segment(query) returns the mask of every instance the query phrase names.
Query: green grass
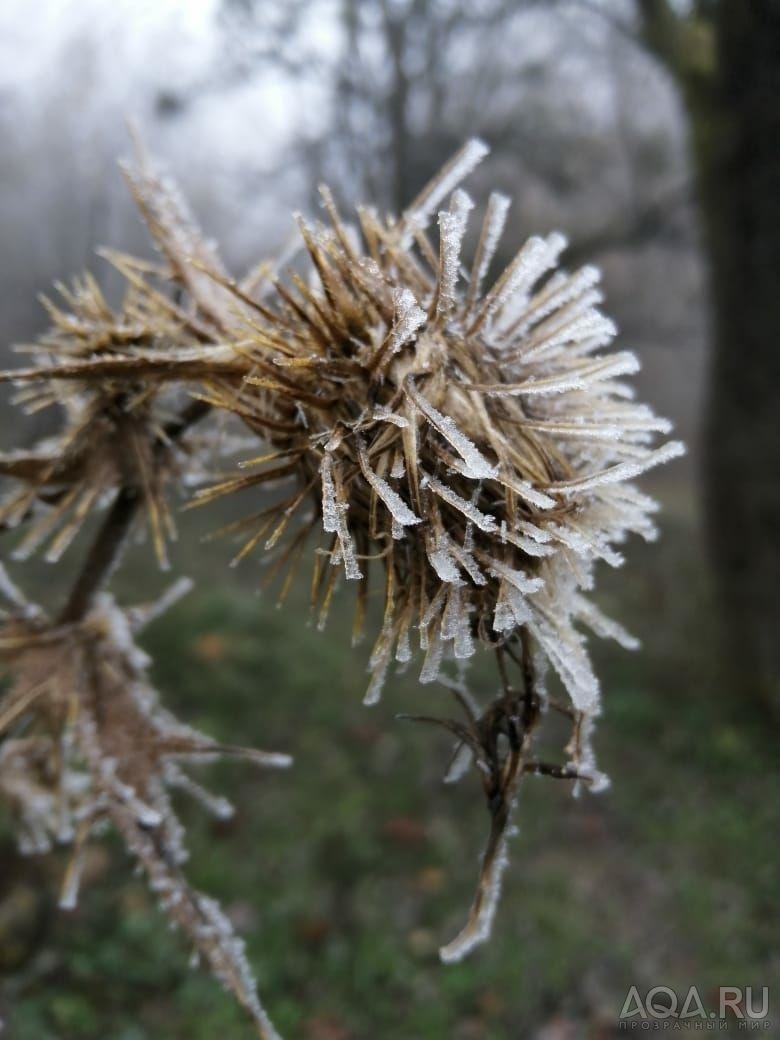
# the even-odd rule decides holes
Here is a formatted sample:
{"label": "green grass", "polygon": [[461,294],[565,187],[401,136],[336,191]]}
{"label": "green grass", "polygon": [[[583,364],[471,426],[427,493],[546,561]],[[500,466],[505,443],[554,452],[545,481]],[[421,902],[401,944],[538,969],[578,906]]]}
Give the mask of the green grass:
{"label": "green grass", "polygon": [[[309,1040],[452,1038],[459,1040],[530,1037],[545,1023],[562,1016],[581,1037],[610,1035],[629,986],[671,985],[684,994],[694,983],[706,994],[719,985],[771,985],[777,971],[775,906],[780,884],[780,820],[777,753],[763,721],[720,686],[706,575],[684,524],[659,546],[637,552],[629,570],[603,576],[603,604],[632,624],[646,645],[638,656],[601,646],[596,653],[606,695],[597,748],[614,786],[603,796],[573,800],[565,785],[541,778],[530,779],[521,795],[512,859],[492,942],[459,966],[440,966],[436,947],[459,927],[469,903],[487,820],[473,776],[453,788],[440,784],[450,745],[437,731],[394,720],[398,710],[446,710],[445,692],[416,684],[413,675],[394,679],[377,708],[362,707],[367,649],[349,652],[349,611],[338,611],[326,634],[307,627],[302,597],[277,612],[271,601],[212,579],[149,630],[144,642],[154,657],[156,679],[173,710],[221,739],[293,752],[296,762],[291,771],[259,772],[237,762],[208,768],[206,778],[236,801],[236,819],[217,824],[183,801],[180,806],[190,835],[192,882],[223,900],[245,936],[266,1006],[285,1037]],[[188,951],[166,927],[116,841],[94,854],[80,909],[69,915],[39,906],[41,927],[28,953],[0,980],[0,1008],[11,1040],[201,1040],[252,1036],[243,1016],[205,973],[188,968]],[[0,950],[4,941],[2,908],[24,885],[21,865],[0,877]],[[61,861],[55,857],[39,866],[38,890],[54,889]],[[480,666],[474,680],[482,689],[493,680]]]}

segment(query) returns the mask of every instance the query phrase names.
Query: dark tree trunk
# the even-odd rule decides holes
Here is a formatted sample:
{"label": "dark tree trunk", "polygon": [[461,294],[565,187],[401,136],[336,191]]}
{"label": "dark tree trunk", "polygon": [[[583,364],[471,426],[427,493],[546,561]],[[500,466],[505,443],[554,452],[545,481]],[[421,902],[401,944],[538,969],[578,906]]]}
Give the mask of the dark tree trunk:
{"label": "dark tree trunk", "polygon": [[705,488],[711,547],[728,625],[730,656],[744,692],[767,699],[776,709],[780,708],[780,190],[780,0],[721,0],[716,13],[717,71],[711,125],[698,128],[704,216],[711,261],[715,340],[707,430]]}
{"label": "dark tree trunk", "polygon": [[[639,0],[644,18],[646,41],[676,76],[688,108],[710,273],[713,323],[713,346],[705,437],[705,511],[709,544],[725,622],[724,650],[736,693],[763,700],[780,712],[780,0],[701,0],[697,16],[686,22],[674,17],[667,0]],[[707,39],[713,43],[714,54],[708,54]]]}

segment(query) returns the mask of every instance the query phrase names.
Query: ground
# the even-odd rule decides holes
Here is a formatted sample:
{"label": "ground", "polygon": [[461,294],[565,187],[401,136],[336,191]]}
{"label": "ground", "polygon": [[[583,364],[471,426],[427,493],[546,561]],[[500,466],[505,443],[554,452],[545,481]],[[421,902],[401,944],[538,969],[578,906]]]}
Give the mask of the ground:
{"label": "ground", "polygon": [[[239,578],[210,579],[150,629],[145,641],[167,700],[181,715],[224,740],[293,752],[293,770],[259,773],[241,762],[208,768],[208,780],[231,795],[238,809],[232,822],[215,823],[182,801],[192,852],[192,882],[221,899],[244,935],[267,1009],[288,1040],[505,1040],[572,1040],[618,1036],[617,1019],[630,987],[670,986],[683,996],[695,984],[706,1003],[721,985],[763,987],[780,981],[776,910],[780,881],[779,764],[771,728],[757,707],[738,701],[720,679],[711,597],[697,533],[687,517],[673,513],[659,546],[633,546],[629,568],[602,576],[600,603],[643,637],[639,654],[599,645],[596,656],[604,687],[604,714],[596,738],[600,761],[614,782],[607,793],[573,799],[567,782],[530,777],[520,797],[516,838],[492,941],[458,966],[441,966],[436,948],[456,932],[468,908],[487,822],[477,781],[469,776],[454,787],[440,783],[451,745],[440,731],[395,719],[398,711],[447,711],[445,691],[394,678],[378,707],[362,707],[367,650],[348,651],[349,616],[340,610],[325,635],[308,626],[302,593],[282,611],[251,590],[259,571],[249,569]],[[30,864],[15,857],[7,831],[0,830],[0,1010],[9,1040],[209,1040],[252,1036],[240,1011],[206,974],[189,966],[187,950],[166,926],[116,841],[94,846],[80,908],[60,913],[52,904],[61,856]],[[475,686],[488,690],[493,679],[483,667],[475,669]]]}

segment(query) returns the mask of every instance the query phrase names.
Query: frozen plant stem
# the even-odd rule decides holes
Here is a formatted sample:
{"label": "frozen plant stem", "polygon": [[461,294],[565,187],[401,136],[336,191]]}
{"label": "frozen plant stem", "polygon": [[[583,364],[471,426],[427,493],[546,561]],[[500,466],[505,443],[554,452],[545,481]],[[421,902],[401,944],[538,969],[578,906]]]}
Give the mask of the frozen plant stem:
{"label": "frozen plant stem", "polygon": [[[439,723],[460,736],[462,744],[468,745],[481,779],[490,818],[489,836],[482,858],[476,893],[465,926],[452,941],[440,949],[441,959],[446,963],[459,961],[489,936],[500,894],[502,877],[507,861],[506,844],[512,832],[510,825],[520,777],[526,772],[542,771],[538,764],[529,761],[536,728],[540,719],[541,705],[536,686],[532,656],[527,635],[521,632],[519,657],[507,644],[496,647],[496,657],[501,678],[502,692],[482,715],[477,715],[472,705],[456,690],[452,690],[467,717],[466,727],[456,721],[417,716],[417,720]],[[510,681],[506,659],[507,655],[521,668],[522,685],[519,690]],[[576,772],[567,778],[577,778]]]}
{"label": "frozen plant stem", "polygon": [[[64,624],[77,622],[87,614],[95,596],[104,586],[120,557],[134,519],[143,500],[136,484],[126,484],[120,489],[89,550],[66,603],[59,617],[59,623]],[[185,431],[209,412],[209,405],[196,399],[188,405],[177,419],[171,421],[165,428],[165,439],[156,440],[154,447],[155,454],[162,452],[168,443],[178,440]]]}
{"label": "frozen plant stem", "polygon": [[128,485],[120,489],[89,550],[66,603],[59,617],[60,624],[76,623],[85,616],[95,596],[105,584],[118,561],[140,502],[138,493],[135,487]]}

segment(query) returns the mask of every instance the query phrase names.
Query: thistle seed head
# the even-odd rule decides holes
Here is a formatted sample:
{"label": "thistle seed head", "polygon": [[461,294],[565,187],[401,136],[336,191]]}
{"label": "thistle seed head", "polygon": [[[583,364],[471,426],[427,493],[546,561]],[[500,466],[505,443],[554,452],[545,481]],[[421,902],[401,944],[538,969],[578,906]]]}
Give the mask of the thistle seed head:
{"label": "thistle seed head", "polygon": [[[599,309],[598,271],[591,266],[568,272],[557,265],[566,240],[560,234],[531,238],[485,289],[508,209],[504,196],[490,196],[471,265],[465,265],[462,247],[473,202],[458,188],[438,215],[438,234],[425,231],[432,211],[482,149],[469,144],[398,220],[359,208],[356,229],[343,222],[327,189],[321,191],[328,222],[313,226],[299,221],[310,274],[276,282],[276,302],[262,307],[239,346],[248,366],[237,411],[275,449],[253,471],[201,493],[201,499],[269,483],[287,489],[245,546],[247,552],[267,534],[265,545],[295,563],[309,534],[319,541],[313,585],[322,622],[339,578],[358,582],[362,610],[371,571],[383,571],[385,606],[381,631],[373,649],[367,701],[375,701],[392,658],[406,662],[416,641],[424,654],[421,681],[437,679],[443,659],[471,657],[477,643],[504,644],[525,627],[558,672],[579,711],[595,712],[599,689],[576,624],[632,642],[618,626],[602,618],[581,592],[590,588],[594,562],[621,563],[617,547],[631,531],[652,538],[654,504],[631,483],[637,475],[683,451],[678,441],[653,446],[670,425],[635,400],[626,378],[639,368],[633,353],[609,350],[616,327]],[[228,392],[216,403],[231,408]]]}
{"label": "thistle seed head", "polygon": [[190,583],[178,582],[158,604],[123,611],[104,593],[87,616],[77,624],[51,623],[40,609],[21,601],[2,571],[0,591],[14,595],[13,610],[0,630],[0,670],[13,676],[11,686],[0,703],[0,789],[16,820],[21,852],[47,853],[55,843],[72,847],[61,890],[60,906],[70,910],[76,905],[85,848],[89,839],[109,825],[118,831],[172,924],[181,930],[220,981],[249,1012],[262,1039],[274,1040],[277,1036],[259,1002],[243,946],[219,905],[189,885],[182,868],[187,858],[183,829],[169,794],[182,789],[220,819],[232,815],[231,803],[205,789],[187,770],[192,764],[234,754],[264,766],[289,766],[289,756],[222,745],[176,719],[162,705],[147,676],[148,658],[135,642],[135,632],[188,589]]}
{"label": "thistle seed head", "polygon": [[[358,208],[354,226],[343,221],[327,188],[322,191],[325,221],[300,224],[303,264],[283,279],[265,264],[236,284],[198,232],[175,188],[142,158],[125,173],[162,258],[155,264],[110,254],[128,286],[123,305],[114,312],[89,276],[62,293],[65,307],[48,304],[54,327],[33,349],[34,367],[0,375],[21,385],[21,401],[33,409],[57,403],[65,414],[63,433],[30,451],[0,455],[0,473],[19,484],[0,506],[0,528],[29,524],[17,556],[47,543],[47,559],[56,560],[94,509],[112,504],[65,609],[56,622],[26,601],[0,565],[0,591],[12,606],[0,634],[0,663],[12,678],[0,704],[0,786],[18,816],[21,839],[29,851],[43,850],[53,838],[74,841],[76,852],[62,898],[67,906],[75,899],[80,844],[103,821],[113,824],[146,873],[168,914],[252,1015],[260,1037],[277,1036],[259,1004],[240,943],[218,905],[185,884],[180,826],[168,798],[169,787],[184,787],[217,813],[227,809],[184,772],[181,761],[231,751],[175,721],[159,704],[132,634],[150,612],[121,610],[99,590],[142,502],[161,565],[173,526],[169,490],[205,478],[214,458],[234,450],[220,423],[192,424],[220,413],[234,416],[260,449],[234,473],[195,494],[199,504],[239,492],[257,493],[260,510],[229,528],[249,532],[234,562],[260,547],[276,557],[271,574],[287,570],[281,597],[309,548],[313,608],[324,626],[336,586],[343,579],[358,586],[355,635],[362,633],[370,582],[379,576],[385,608],[370,658],[369,704],[377,700],[391,663],[406,665],[419,650],[422,683],[440,679],[455,695],[459,718],[415,717],[439,725],[456,738],[448,780],[475,765],[490,813],[490,830],[471,912],[461,933],[440,951],[444,961],[458,960],[488,936],[499,896],[518,785],[524,774],[542,774],[599,790],[608,782],[596,767],[590,741],[600,696],[582,628],[634,647],[636,641],[589,600],[597,561],[620,565],[620,546],[630,532],[652,539],[655,504],[632,483],[644,471],[681,453],[680,442],[656,443],[671,427],[635,400],[627,378],[639,368],[633,353],[611,349],[616,327],[599,310],[598,272],[592,266],[569,272],[558,265],[566,243],[561,234],[530,238],[497,276],[492,274],[510,201],[496,193],[488,200],[470,264],[463,251],[473,202],[458,185],[487,151],[471,141],[397,218]],[[467,661],[480,643],[494,651],[501,682],[498,697],[484,708],[442,668],[446,660]],[[546,705],[572,721],[564,763],[537,760],[534,740]],[[559,674],[571,703],[550,696],[543,682],[549,665]],[[252,754],[265,765],[287,764],[286,756]]]}

